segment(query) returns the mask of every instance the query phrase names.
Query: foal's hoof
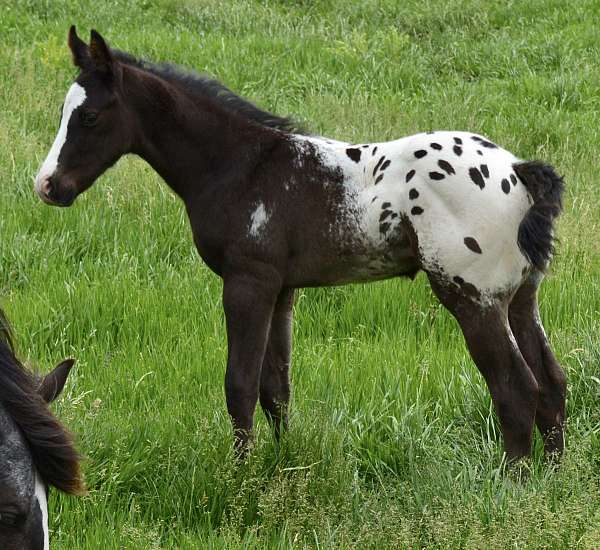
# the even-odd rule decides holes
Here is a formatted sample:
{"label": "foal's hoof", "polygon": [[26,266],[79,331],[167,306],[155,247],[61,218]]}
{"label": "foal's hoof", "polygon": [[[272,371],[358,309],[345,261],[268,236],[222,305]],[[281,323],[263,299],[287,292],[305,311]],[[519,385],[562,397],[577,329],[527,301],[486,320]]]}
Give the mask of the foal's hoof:
{"label": "foal's hoof", "polygon": [[553,449],[555,450],[545,451],[545,460],[549,466],[554,467],[558,467],[562,461],[563,451],[562,449]]}
{"label": "foal's hoof", "polygon": [[254,441],[252,437],[247,437],[245,438],[236,438],[234,445],[234,456],[236,460],[245,460],[248,456],[252,450],[254,446]]}
{"label": "foal's hoof", "polygon": [[523,456],[521,457],[511,459],[507,458],[506,463],[506,471],[509,478],[516,482],[521,483],[526,481],[531,476],[532,470],[532,464],[529,456]]}

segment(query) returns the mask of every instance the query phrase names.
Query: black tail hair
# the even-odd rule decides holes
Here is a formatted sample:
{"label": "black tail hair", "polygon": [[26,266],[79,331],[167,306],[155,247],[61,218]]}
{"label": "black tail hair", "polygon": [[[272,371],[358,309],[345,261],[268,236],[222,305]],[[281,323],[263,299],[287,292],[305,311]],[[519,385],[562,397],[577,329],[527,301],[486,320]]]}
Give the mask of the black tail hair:
{"label": "black tail hair", "polygon": [[562,211],[562,197],[564,190],[563,178],[558,175],[552,166],[539,161],[527,161],[513,164],[513,168],[533,199],[533,204],[530,208],[521,222],[518,231],[518,244],[521,251],[533,266],[544,273],[555,251],[554,244],[555,240],[554,221]]}

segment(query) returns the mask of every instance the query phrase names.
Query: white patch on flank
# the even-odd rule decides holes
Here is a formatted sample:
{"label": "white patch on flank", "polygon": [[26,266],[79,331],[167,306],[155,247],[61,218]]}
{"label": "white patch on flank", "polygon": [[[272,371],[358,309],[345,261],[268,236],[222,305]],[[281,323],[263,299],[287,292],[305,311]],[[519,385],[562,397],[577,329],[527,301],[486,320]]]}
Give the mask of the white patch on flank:
{"label": "white patch on flank", "polygon": [[43,189],[41,189],[43,182],[54,174],[58,165],[58,158],[67,138],[67,131],[69,122],[73,111],[83,104],[87,96],[84,88],[77,83],[73,83],[69,89],[66,96],[62,112],[61,124],[52,146],[36,177],[35,189],[39,195]]}
{"label": "white patch on flank", "polygon": [[250,219],[250,224],[249,235],[253,237],[258,237],[261,232],[271,216],[267,212],[262,201],[252,213]]}
{"label": "white patch on flank", "polygon": [[35,496],[37,499],[42,515],[42,524],[44,535],[44,550],[49,550],[49,540],[48,517],[48,510],[46,489],[45,485],[41,480],[39,475],[36,471],[35,478]]}

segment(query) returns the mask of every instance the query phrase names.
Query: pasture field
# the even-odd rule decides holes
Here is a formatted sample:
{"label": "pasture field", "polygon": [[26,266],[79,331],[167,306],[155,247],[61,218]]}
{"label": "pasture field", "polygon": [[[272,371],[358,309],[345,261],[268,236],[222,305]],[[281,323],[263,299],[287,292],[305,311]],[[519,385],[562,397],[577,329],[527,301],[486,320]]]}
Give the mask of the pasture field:
{"label": "pasture field", "polygon": [[[599,1],[536,0],[500,2],[477,0],[278,0],[0,0],[0,297],[17,333],[21,355],[43,370],[68,355],[79,360],[56,412],[77,435],[90,494],[80,499],[51,495],[52,546],[57,549],[334,548],[600,548],[600,90]],[[504,470],[500,435],[485,384],[468,356],[458,326],[432,295],[425,278],[299,292],[296,308],[291,429],[277,447],[259,410],[255,449],[245,464],[235,464],[230,448],[232,434],[224,403],[223,380],[226,351],[220,280],[203,265],[194,248],[184,209],[162,181],[139,159],[126,157],[68,210],[46,207],[33,193],[33,178],[56,133],[62,101],[74,74],[65,37],[72,22],[83,37],[94,27],[114,46],[157,61],[168,60],[212,74],[239,93],[280,114],[295,114],[311,131],[350,141],[384,140],[431,129],[462,129],[482,133],[523,158],[541,158],[555,165],[567,182],[565,211],[560,221],[560,250],[541,292],[541,310],[549,338],[569,377],[567,452],[558,470],[545,463],[538,435],[533,459],[512,475]]]}

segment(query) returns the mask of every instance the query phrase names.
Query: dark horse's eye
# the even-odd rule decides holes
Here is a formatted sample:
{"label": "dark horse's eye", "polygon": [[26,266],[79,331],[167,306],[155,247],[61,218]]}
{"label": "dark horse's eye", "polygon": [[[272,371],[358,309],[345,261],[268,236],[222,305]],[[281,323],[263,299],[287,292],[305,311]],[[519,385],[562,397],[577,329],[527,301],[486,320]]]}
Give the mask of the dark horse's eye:
{"label": "dark horse's eye", "polygon": [[6,512],[0,512],[0,524],[11,527],[16,526],[19,521],[19,516],[17,513],[5,511]]}
{"label": "dark horse's eye", "polygon": [[82,111],[80,114],[80,119],[83,125],[86,126],[94,126],[97,121],[98,115],[96,112],[90,111]]}

